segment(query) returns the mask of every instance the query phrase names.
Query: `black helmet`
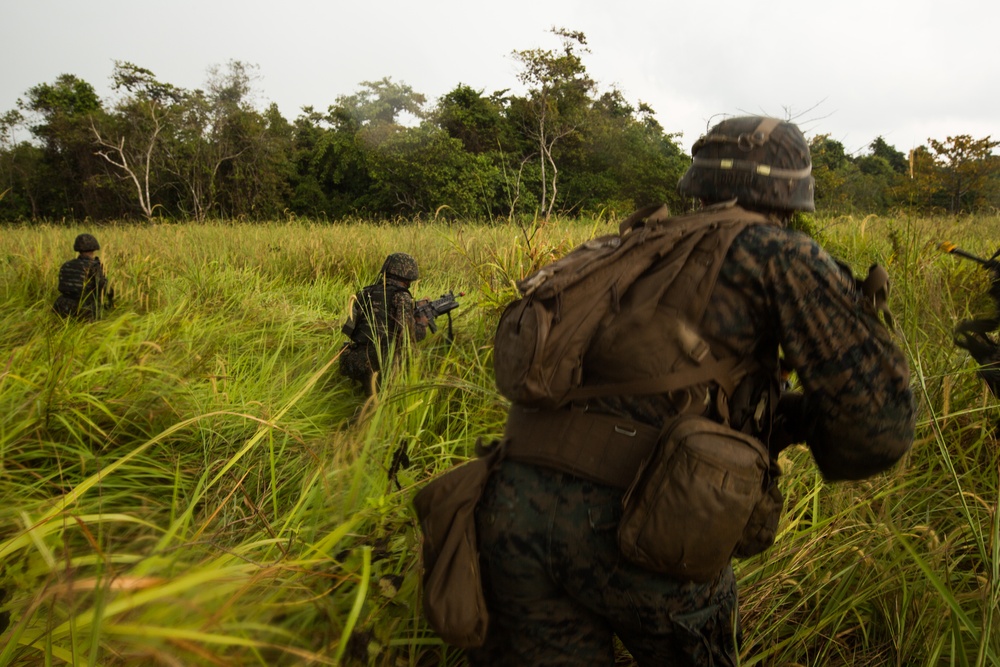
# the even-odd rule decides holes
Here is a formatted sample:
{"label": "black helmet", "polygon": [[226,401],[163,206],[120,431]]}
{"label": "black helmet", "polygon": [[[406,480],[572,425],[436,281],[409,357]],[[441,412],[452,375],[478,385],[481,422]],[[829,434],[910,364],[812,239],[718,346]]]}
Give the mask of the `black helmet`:
{"label": "black helmet", "polygon": [[381,273],[401,279],[411,281],[417,280],[419,276],[416,260],[408,254],[404,253],[391,253],[385,260],[381,269]]}
{"label": "black helmet", "polygon": [[808,144],[798,127],[789,122],[758,116],[730,118],[717,124],[692,147],[692,164],[679,182],[678,189],[681,194],[717,202],[735,199],[746,208],[814,211],[814,180],[811,174],[811,158]]}
{"label": "black helmet", "polygon": [[74,242],[73,249],[77,252],[82,252],[95,251],[101,249],[98,240],[92,234],[84,233],[77,236]]}

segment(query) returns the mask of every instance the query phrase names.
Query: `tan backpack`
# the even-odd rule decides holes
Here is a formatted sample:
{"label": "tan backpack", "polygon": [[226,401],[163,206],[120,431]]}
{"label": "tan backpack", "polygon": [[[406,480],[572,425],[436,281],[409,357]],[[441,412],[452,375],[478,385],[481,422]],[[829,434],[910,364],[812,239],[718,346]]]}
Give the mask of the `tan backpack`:
{"label": "tan backpack", "polygon": [[[741,379],[758,366],[756,360],[718,355],[698,331],[732,240],[750,224],[774,224],[768,217],[742,209],[729,202],[689,216],[669,217],[664,208],[642,209],[623,222],[619,234],[589,241],[519,283],[523,296],[503,313],[496,332],[494,358],[497,386],[513,403],[507,429],[509,458],[544,464],[603,483],[628,484],[618,536],[623,556],[635,564],[685,580],[711,581],[735,553],[751,556],[772,543],[782,502],[775,483],[779,472],[761,441],[728,427],[728,403]],[[563,407],[576,400],[602,396],[665,393],[684,389],[684,403],[676,406],[681,416],[669,421],[662,432],[643,445],[610,441],[598,416]],[[701,416],[712,381],[722,388],[716,406],[723,420],[721,424]],[[637,432],[641,424],[616,425],[615,432]],[[636,473],[635,458],[642,457]]]}
{"label": "tan backpack", "polygon": [[[592,239],[517,283],[523,296],[510,304],[501,316],[494,339],[494,370],[498,389],[516,404],[553,410],[579,399],[611,395],[663,393],[714,380],[725,386],[739,359],[713,359],[706,344],[696,332],[732,240],[750,224],[774,224],[763,215],[740,209],[730,201],[687,216],[669,217],[665,206],[641,209],[620,224],[620,233]],[[621,354],[622,345],[632,346],[632,353]]]}

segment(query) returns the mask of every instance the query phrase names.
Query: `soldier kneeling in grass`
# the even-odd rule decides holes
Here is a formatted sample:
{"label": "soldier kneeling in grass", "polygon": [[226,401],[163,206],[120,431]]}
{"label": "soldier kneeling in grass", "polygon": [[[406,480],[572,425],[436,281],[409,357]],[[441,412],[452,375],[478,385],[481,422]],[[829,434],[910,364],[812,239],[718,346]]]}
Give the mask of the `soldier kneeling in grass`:
{"label": "soldier kneeling in grass", "polygon": [[350,338],[340,360],[340,373],[360,384],[369,395],[375,392],[375,375],[382,370],[382,363],[393,351],[397,355],[403,353],[408,343],[422,340],[426,335],[428,318],[416,314],[414,301],[409,289],[412,282],[418,279],[419,273],[416,261],[412,256],[402,252],[390,254],[386,259],[375,282],[359,291],[354,297],[351,316],[341,331]]}
{"label": "soldier kneeling in grass", "polygon": [[108,290],[107,281],[100,260],[95,254],[101,247],[93,235],[85,233],[77,236],[74,243],[73,249],[79,253],[78,257],[64,263],[59,270],[58,288],[60,295],[53,305],[53,310],[58,314],[65,317],[75,317],[90,321],[100,318],[104,307],[111,307],[113,300],[113,290]]}

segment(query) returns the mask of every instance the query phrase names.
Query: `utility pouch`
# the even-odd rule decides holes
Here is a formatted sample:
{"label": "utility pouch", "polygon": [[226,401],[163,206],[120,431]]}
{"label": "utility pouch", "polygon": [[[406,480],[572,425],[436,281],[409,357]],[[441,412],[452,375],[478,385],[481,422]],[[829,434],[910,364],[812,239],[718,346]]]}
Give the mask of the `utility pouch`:
{"label": "utility pouch", "polygon": [[750,519],[764,492],[769,460],[767,448],[755,438],[698,415],[681,415],[666,428],[652,456],[644,463],[623,499],[623,514],[618,531],[619,548],[628,560],[645,568],[681,579],[704,583],[715,579],[734,555]]}
{"label": "utility pouch", "polygon": [[[492,472],[502,459],[503,445],[495,441],[485,455],[451,469],[427,483],[414,497],[413,502],[422,531],[423,589],[423,609],[428,623],[447,643],[462,648],[480,647],[485,640],[488,623],[488,614],[481,581],[479,556],[475,524],[475,510]],[[477,442],[477,452],[482,452],[481,442]]]}
{"label": "utility pouch", "polygon": [[735,549],[734,556],[738,558],[748,558],[764,551],[774,544],[777,534],[778,526],[783,507],[784,498],[778,486],[778,479],[781,474],[781,470],[776,460],[771,457],[768,467],[768,472],[764,480],[763,491],[758,501],[755,505],[741,538]]}

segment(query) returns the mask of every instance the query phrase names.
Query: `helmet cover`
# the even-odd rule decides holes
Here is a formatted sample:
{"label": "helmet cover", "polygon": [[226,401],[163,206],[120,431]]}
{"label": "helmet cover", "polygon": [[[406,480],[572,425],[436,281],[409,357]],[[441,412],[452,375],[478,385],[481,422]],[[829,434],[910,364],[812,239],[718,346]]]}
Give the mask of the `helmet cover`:
{"label": "helmet cover", "polygon": [[95,236],[87,233],[84,233],[77,236],[74,242],[73,249],[77,252],[86,252],[99,250],[100,246]]}
{"label": "helmet cover", "polygon": [[419,274],[416,260],[409,254],[399,252],[388,255],[383,264],[381,269],[381,273],[404,280],[413,281],[419,279]]}
{"label": "helmet cover", "polygon": [[678,184],[680,194],[716,202],[736,199],[745,208],[814,211],[814,179],[811,174],[811,157],[808,144],[798,127],[790,122],[760,116],[732,117],[719,123],[692,146],[692,163]]}

